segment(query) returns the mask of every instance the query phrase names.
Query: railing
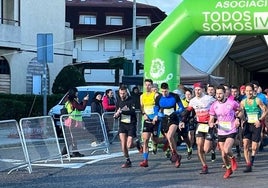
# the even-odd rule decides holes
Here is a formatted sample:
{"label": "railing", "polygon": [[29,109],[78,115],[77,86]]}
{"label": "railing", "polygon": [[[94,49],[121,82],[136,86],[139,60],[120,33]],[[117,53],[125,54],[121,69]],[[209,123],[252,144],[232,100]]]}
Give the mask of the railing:
{"label": "railing", "polygon": [[64,141],[65,145],[64,146],[66,150],[65,156],[71,161],[71,156],[78,152],[85,152],[84,155],[90,155],[98,151],[109,153],[109,141],[108,141],[106,129],[101,117],[98,113],[91,113],[90,115],[86,115],[80,116],[82,119],[82,121],[78,121],[74,120],[80,117],[79,116],[69,115],[62,115],[60,118],[61,126],[62,126]]}

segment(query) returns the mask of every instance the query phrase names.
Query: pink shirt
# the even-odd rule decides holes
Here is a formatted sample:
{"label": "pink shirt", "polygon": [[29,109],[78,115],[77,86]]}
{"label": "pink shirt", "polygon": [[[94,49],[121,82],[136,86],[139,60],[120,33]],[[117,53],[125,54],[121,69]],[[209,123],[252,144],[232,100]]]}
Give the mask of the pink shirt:
{"label": "pink shirt", "polygon": [[226,102],[222,103],[218,102],[220,101],[215,101],[211,106],[209,111],[210,115],[216,116],[218,125],[218,135],[227,135],[238,132],[237,131],[237,129],[234,123],[235,121],[235,113],[238,108],[239,108],[239,104],[235,101],[230,99],[227,99]]}

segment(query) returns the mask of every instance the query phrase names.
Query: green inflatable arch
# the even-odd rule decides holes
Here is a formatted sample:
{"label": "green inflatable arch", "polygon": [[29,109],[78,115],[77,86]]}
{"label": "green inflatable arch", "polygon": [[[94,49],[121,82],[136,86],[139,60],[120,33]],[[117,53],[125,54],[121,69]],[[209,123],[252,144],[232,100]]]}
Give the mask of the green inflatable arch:
{"label": "green inflatable arch", "polygon": [[176,89],[177,84],[180,82],[180,58],[182,53],[201,35],[245,35],[268,34],[268,0],[187,0],[183,0],[181,4],[148,36],[145,41],[144,64],[144,78],[151,78],[154,82],[159,84],[163,82],[167,82],[172,90]]}

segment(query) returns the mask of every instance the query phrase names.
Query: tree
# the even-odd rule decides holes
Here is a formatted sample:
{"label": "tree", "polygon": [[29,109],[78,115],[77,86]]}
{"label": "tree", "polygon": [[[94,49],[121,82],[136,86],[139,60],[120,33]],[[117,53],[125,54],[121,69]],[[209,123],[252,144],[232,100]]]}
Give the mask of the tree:
{"label": "tree", "polygon": [[119,85],[119,70],[124,68],[123,67],[123,66],[126,61],[127,63],[127,59],[123,57],[119,57],[115,58],[111,58],[109,59],[109,63],[110,67],[115,69],[115,85]]}
{"label": "tree", "polygon": [[70,88],[80,86],[86,85],[85,79],[83,75],[76,67],[72,65],[68,65],[61,70],[57,76],[53,84],[52,91],[53,94],[65,94]]}

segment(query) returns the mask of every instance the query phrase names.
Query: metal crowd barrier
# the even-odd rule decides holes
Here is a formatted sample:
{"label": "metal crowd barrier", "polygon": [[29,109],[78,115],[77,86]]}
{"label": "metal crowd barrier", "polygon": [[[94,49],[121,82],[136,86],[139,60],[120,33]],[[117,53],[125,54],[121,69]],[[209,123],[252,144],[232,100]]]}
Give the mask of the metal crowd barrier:
{"label": "metal crowd barrier", "polygon": [[64,142],[63,148],[65,147],[66,151],[65,155],[70,161],[73,154],[74,155],[78,152],[84,154],[85,156],[93,154],[98,151],[109,153],[109,141],[108,141],[106,129],[101,117],[98,113],[92,113],[89,115],[82,115],[82,122],[72,120],[76,118],[74,115],[65,114],[67,115],[61,115],[60,120],[63,132]]}
{"label": "metal crowd barrier", "polygon": [[20,128],[21,132],[21,136],[25,152],[26,157],[25,157],[28,163],[30,170],[30,174],[32,171],[32,165],[37,165],[41,163],[42,164],[50,162],[60,161],[60,163],[63,163],[58,139],[55,127],[54,122],[51,116],[39,116],[41,117],[22,118],[19,123]]}
{"label": "metal crowd barrier", "polygon": [[[104,123],[107,130],[107,134],[109,139],[110,144],[112,144],[118,136],[119,123],[118,119],[113,118],[114,114],[114,112],[104,112],[102,115],[102,120]],[[137,137],[140,137],[142,132],[142,116],[140,110],[136,111],[137,121]]]}
{"label": "metal crowd barrier", "polygon": [[21,168],[27,168],[30,174],[31,172],[31,167],[28,163],[27,155],[24,147],[18,122],[15,120],[7,120],[3,121],[0,121],[0,138],[1,142],[0,147],[0,170],[3,171],[9,170],[8,174],[15,170],[17,170]]}
{"label": "metal crowd barrier", "polygon": [[118,119],[116,119],[112,116],[114,116],[114,112],[104,112],[102,115],[102,120],[104,123],[107,130],[108,140],[109,138],[109,143],[112,144],[114,142],[118,135],[119,123]]}

